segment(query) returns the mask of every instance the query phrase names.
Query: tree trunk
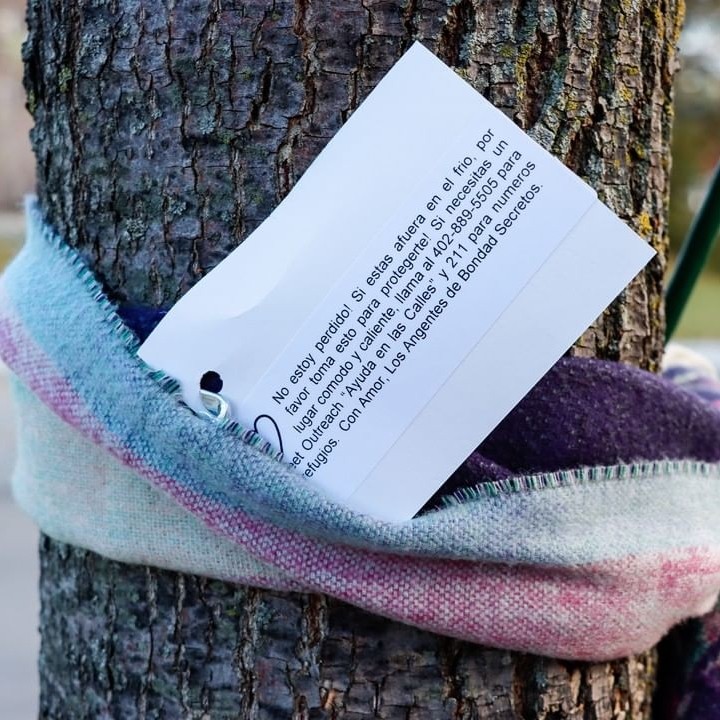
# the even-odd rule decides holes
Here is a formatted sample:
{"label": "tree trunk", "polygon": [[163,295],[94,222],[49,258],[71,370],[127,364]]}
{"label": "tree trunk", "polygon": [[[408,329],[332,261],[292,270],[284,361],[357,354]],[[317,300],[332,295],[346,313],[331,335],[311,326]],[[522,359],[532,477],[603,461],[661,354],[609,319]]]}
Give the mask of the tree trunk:
{"label": "tree trunk", "polygon": [[[663,338],[661,286],[665,257],[671,94],[683,0],[406,0],[325,0],[186,0],[30,0],[25,83],[35,126],[32,134],[41,204],[57,231],[83,254],[116,301],[168,307],[250,233],[267,216],[355,108],[414,39],[419,39],[599,191],[601,198],[659,249],[659,256],[578,342],[574,351],[656,369]],[[41,717],[46,718],[473,718],[648,718],[655,667],[654,651],[623,661],[593,665],[564,662],[473,646],[378,618],[324,596],[281,594],[111,561],[44,537],[41,544]]]}

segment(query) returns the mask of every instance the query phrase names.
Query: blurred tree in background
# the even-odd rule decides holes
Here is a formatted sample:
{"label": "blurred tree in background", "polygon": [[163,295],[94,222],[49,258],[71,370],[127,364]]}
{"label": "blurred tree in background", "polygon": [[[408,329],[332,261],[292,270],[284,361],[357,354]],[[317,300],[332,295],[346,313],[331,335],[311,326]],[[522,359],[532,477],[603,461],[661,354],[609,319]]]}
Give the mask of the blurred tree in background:
{"label": "blurred tree in background", "polygon": [[[670,233],[672,250],[676,253],[701,202],[712,171],[720,156],[720,0],[690,0],[687,5],[685,28],[681,39],[682,69],[676,84],[676,114],[672,152],[673,167],[671,179]],[[713,253],[708,270],[720,273],[720,245]]]}
{"label": "blurred tree in background", "polygon": [[24,18],[25,0],[0,0],[0,139],[0,212],[17,211],[23,195],[32,189],[34,184],[34,163],[27,135],[33,122],[25,109],[25,95],[21,84],[22,66],[20,54],[20,46],[26,33]]}

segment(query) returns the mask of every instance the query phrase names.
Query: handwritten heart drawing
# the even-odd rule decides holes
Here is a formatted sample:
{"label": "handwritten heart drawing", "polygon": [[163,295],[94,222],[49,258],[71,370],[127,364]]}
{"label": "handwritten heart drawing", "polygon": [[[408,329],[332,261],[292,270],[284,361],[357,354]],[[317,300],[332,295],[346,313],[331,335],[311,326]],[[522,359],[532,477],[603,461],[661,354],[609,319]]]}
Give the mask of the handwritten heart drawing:
{"label": "handwritten heart drawing", "polygon": [[[254,431],[273,444],[278,447],[281,454],[284,454],[284,450],[281,433],[278,425],[274,419],[268,414],[261,414],[255,418],[253,426]],[[267,422],[263,424],[266,426],[266,430],[259,429],[259,423],[265,418],[272,426],[274,433],[270,429]],[[276,437],[277,443],[273,443],[273,437]]]}

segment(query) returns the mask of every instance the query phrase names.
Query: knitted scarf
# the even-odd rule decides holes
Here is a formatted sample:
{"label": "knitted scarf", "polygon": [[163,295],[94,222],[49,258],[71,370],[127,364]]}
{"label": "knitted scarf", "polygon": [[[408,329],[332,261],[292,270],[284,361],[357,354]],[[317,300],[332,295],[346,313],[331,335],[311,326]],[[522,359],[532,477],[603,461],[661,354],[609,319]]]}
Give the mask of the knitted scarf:
{"label": "knitted scarf", "polygon": [[19,415],[19,460],[14,479],[15,497],[49,535],[122,561],[142,563],[264,587],[326,593],[381,615],[447,635],[489,645],[565,658],[599,660],[624,656],[651,647],[678,621],[710,611],[720,588],[720,414],[710,403],[661,377],[613,363],[567,358],[560,361],[480,447],[419,516],[403,524],[379,521],[334,503],[273,454],[259,436],[231,422],[219,423],[193,413],[181,400],[176,382],[143,364],[136,354],[138,340],[81,260],[47,227],[37,207],[30,205],[28,243],[3,276],[0,287],[0,352],[13,372]]}

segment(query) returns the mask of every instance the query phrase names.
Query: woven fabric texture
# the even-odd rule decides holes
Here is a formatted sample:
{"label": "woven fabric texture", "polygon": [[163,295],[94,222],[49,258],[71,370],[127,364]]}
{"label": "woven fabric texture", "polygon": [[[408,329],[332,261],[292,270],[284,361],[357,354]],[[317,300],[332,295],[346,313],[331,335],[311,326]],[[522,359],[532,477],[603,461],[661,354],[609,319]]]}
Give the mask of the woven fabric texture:
{"label": "woven fabric texture", "polygon": [[0,352],[14,373],[20,420],[20,458],[13,485],[18,500],[48,534],[123,561],[140,562],[268,587],[324,592],[387,617],[474,642],[560,657],[597,660],[622,656],[651,647],[676,621],[710,611],[720,588],[720,465],[720,413],[695,395],[647,373],[600,361],[562,360],[494,433],[445,487],[445,504],[403,524],[381,522],[333,503],[272,454],[259,438],[232,423],[218,424],[194,414],[181,401],[175,382],[146,367],[136,356],[137,340],[80,259],[49,230],[36,207],[30,206],[28,242],[0,284]]}

